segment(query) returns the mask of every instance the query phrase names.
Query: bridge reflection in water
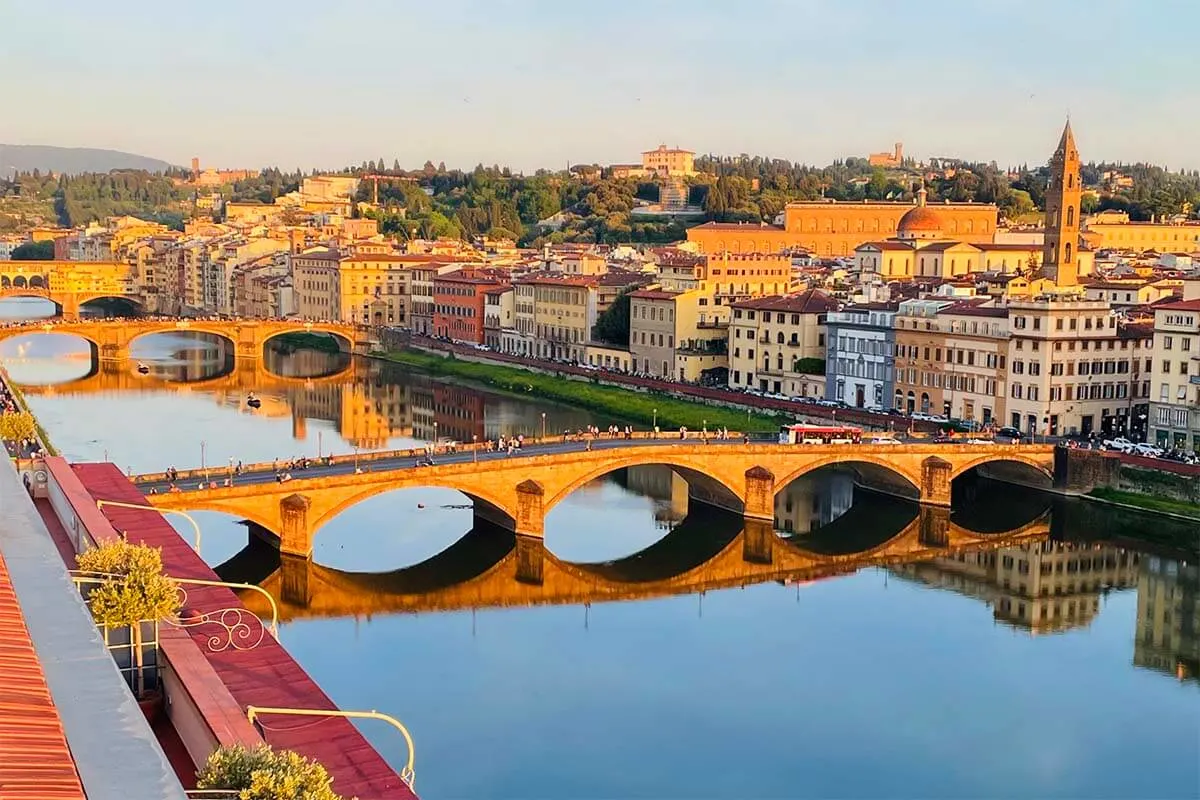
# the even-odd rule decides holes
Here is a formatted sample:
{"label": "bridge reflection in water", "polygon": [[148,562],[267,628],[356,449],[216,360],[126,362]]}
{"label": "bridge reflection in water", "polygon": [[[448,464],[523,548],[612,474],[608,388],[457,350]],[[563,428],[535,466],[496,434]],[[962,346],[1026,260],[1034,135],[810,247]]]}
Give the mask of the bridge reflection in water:
{"label": "bridge reflection in water", "polygon": [[[597,563],[571,563],[548,552],[541,539],[522,536],[479,520],[468,533],[444,551],[414,566],[378,573],[343,571],[284,554],[251,534],[247,547],[216,568],[224,579],[258,584],[278,598],[283,619],[467,610],[541,605],[582,604],[663,597],[754,585],[766,582],[805,582],[854,572],[865,567],[888,567],[903,575],[910,565],[975,558],[980,553],[999,565],[1042,546],[1051,536],[1051,498],[1035,491],[1008,491],[1002,504],[983,499],[956,513],[887,496],[854,490],[862,495],[847,509],[829,508],[831,520],[803,532],[775,530],[783,525],[746,519],[705,506],[676,518],[669,503],[661,503],[656,514],[669,530],[659,541],[628,557]],[[646,485],[645,473],[629,470],[614,476],[618,483]],[[268,613],[262,598],[247,592],[242,599],[255,613]],[[786,508],[786,490],[777,506]],[[802,486],[805,498],[813,493]]]}
{"label": "bridge reflection in water", "polygon": [[[243,392],[284,392],[329,384],[337,385],[359,381],[366,377],[368,364],[349,355],[307,350],[290,352],[282,347],[267,347],[261,359],[236,359],[231,343],[219,337],[197,332],[186,336],[187,341],[165,355],[135,352],[133,357],[123,360],[102,360],[91,354],[88,370],[85,374],[60,383],[25,385],[24,392],[35,395],[82,394],[170,390],[182,389]],[[183,340],[184,334],[157,334]],[[141,373],[138,367],[144,364],[148,372]]]}

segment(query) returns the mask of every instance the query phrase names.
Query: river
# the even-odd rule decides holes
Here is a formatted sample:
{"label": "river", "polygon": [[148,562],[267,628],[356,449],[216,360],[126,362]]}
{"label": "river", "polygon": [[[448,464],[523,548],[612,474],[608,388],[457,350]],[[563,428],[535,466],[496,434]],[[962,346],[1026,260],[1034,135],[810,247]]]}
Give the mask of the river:
{"label": "river", "polygon": [[[480,586],[477,560],[497,549],[499,531],[474,531],[467,498],[438,488],[390,492],[348,508],[317,534],[313,564],[285,565],[247,546],[246,530],[231,517],[199,512],[205,559],[217,568],[258,570],[284,606],[281,640],[342,708],[382,710],[403,720],[417,740],[417,790],[426,798],[773,797],[1196,797],[1200,786],[1200,610],[1197,556],[1179,548],[1189,531],[1154,518],[1113,513],[981,481],[954,519],[966,529],[997,535],[1031,525],[1035,533],[1020,545],[952,551],[932,560],[879,562],[865,556],[919,518],[916,507],[855,490],[851,475],[825,470],[792,483],[777,499],[778,552],[809,554],[813,567],[725,588],[719,573],[729,554],[747,547],[739,520],[688,508],[686,484],[663,466],[626,469],[583,488],[552,510],[546,522],[547,569],[598,576],[595,598],[557,598],[547,585],[535,604],[505,601],[515,589],[492,581],[464,602],[461,585]],[[79,340],[43,335],[1,344],[0,356],[57,446],[72,460],[108,459],[136,472],[207,465],[404,446],[441,437],[461,440],[610,424],[583,410],[468,388],[372,362],[309,352],[270,353],[260,368],[221,377],[231,364],[216,342],[163,334],[137,341],[135,363],[96,372]],[[398,768],[405,758],[402,742],[388,726],[366,722],[362,730]],[[303,570],[312,595],[298,602],[278,589],[282,569]],[[455,545],[433,568],[411,570]],[[256,411],[244,405],[249,390],[264,400]],[[664,589],[676,575],[692,576],[670,592]]]}

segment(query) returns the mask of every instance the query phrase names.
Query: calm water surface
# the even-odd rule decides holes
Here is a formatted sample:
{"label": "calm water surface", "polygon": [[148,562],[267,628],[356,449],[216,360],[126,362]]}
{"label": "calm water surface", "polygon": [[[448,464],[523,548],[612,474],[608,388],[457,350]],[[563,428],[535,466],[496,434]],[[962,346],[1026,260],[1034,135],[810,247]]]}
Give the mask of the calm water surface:
{"label": "calm water surface", "polygon": [[[275,592],[285,569],[305,574],[312,596],[284,598],[283,642],[342,708],[383,710],[403,720],[417,739],[417,789],[426,798],[773,797],[1195,797],[1200,795],[1200,684],[1196,679],[1199,621],[1197,556],[1167,542],[1171,525],[1147,517],[1112,515],[980,482],[954,520],[965,529],[996,534],[1032,523],[1046,534],[1014,547],[956,552],[919,563],[880,564],[858,555],[836,569],[828,562],[887,542],[919,521],[916,508],[854,491],[849,475],[825,471],[795,482],[777,497],[776,563],[807,557],[812,568],[773,576],[765,566],[738,588],[721,588],[723,564],[740,563],[750,537],[739,521],[687,504],[686,484],[663,466],[623,470],[582,489],[553,509],[546,522],[546,574],[594,576],[595,595],[559,604],[546,580],[539,605],[496,608],[517,586],[490,580],[474,609],[456,589],[505,554],[501,531],[476,531],[464,497],[436,488],[390,492],[352,506],[319,531],[312,564],[286,564],[247,546],[246,530],[224,514],[200,513],[209,564],[254,572]],[[108,459],[134,471],[281,458],[522,432],[551,431],[612,422],[576,409],[482,392],[372,364],[311,353],[269,354],[263,368],[220,377],[231,365],[218,342],[163,334],[138,341],[134,356],[152,369],[142,378],[132,364],[97,372],[78,339],[44,336],[2,343],[0,355],[60,449],[73,460]],[[362,730],[399,767],[404,745],[388,727],[371,723]],[[670,577],[688,584],[669,597],[661,591]],[[248,390],[265,400],[257,412],[244,407]],[[1164,544],[1136,544],[1133,538],[1152,534]],[[615,590],[628,601],[604,602]]]}

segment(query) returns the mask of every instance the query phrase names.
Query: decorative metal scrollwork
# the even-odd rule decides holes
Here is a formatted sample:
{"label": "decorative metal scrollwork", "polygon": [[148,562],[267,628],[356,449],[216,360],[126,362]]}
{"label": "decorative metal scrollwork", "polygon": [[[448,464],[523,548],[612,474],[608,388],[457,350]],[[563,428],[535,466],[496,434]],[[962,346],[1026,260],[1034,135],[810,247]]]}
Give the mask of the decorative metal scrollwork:
{"label": "decorative metal scrollwork", "polygon": [[207,645],[210,652],[222,652],[230,649],[239,650],[250,650],[255,648],[263,641],[268,628],[259,617],[246,609],[238,607],[223,608],[201,613],[188,614],[187,591],[183,586],[179,586],[182,613],[178,619],[168,622],[175,627],[189,629],[207,625],[216,625],[221,630],[208,637]]}

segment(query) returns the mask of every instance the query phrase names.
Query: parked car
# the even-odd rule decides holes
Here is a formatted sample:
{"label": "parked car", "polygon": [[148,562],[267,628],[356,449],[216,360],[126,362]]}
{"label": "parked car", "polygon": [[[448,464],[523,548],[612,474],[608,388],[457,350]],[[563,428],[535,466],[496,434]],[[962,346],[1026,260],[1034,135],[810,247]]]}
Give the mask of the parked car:
{"label": "parked car", "polygon": [[1024,438],[1024,434],[1018,429],[1010,426],[1000,427],[996,432],[996,435],[1014,440],[1019,440]]}
{"label": "parked car", "polygon": [[1131,452],[1135,446],[1133,442],[1124,437],[1119,437],[1109,440],[1105,440],[1101,443],[1105,449],[1121,451],[1122,452]]}
{"label": "parked car", "polygon": [[1157,458],[1163,454],[1163,450],[1149,443],[1139,443],[1134,445],[1131,451],[1127,451],[1141,456]]}

